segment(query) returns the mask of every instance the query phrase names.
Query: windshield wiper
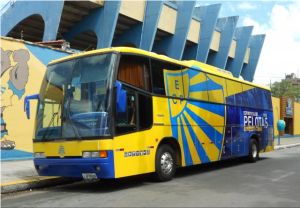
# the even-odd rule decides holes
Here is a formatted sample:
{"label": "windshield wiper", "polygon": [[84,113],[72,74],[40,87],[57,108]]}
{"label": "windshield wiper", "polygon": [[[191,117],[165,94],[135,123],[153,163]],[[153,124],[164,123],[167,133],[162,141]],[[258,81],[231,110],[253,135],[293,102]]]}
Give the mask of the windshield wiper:
{"label": "windshield wiper", "polygon": [[[57,112],[53,114],[51,119],[49,123],[47,128],[46,129],[42,138],[42,141],[45,141],[45,139],[47,132],[49,129],[49,128],[53,122],[55,118],[58,113],[59,112]],[[53,128],[51,132],[49,135],[50,136],[52,134],[53,130]]]}
{"label": "windshield wiper", "polygon": [[70,116],[70,109],[68,105],[67,112],[67,122],[69,120],[75,135],[77,139],[82,140],[82,138],[79,133],[74,124],[71,117]]}
{"label": "windshield wiper", "polygon": [[70,115],[70,106],[71,102],[69,101],[71,101],[71,97],[70,96],[68,100],[67,111],[66,109],[67,113],[67,121],[69,120],[72,127],[74,133],[77,139],[82,140],[82,138],[76,128],[74,124]]}

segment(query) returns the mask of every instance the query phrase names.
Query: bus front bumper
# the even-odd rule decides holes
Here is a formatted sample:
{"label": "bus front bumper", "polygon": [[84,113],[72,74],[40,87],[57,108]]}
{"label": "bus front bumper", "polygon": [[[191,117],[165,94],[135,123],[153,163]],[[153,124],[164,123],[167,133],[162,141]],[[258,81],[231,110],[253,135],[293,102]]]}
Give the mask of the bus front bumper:
{"label": "bus front bumper", "polygon": [[64,159],[58,158],[60,159],[34,159],[34,164],[37,171],[40,176],[52,176],[73,177],[82,178],[84,173],[95,173],[99,179],[104,178],[115,178],[114,163],[113,151],[108,151],[108,158],[78,158]]}

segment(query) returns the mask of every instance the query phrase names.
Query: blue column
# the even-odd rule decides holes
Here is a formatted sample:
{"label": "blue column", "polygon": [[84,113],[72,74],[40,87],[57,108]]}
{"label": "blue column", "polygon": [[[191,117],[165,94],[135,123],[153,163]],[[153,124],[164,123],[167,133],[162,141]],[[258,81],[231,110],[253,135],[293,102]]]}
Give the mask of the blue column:
{"label": "blue column", "polygon": [[249,45],[250,49],[250,53],[249,60],[248,64],[244,64],[243,67],[242,72],[241,74],[245,81],[246,80],[252,83],[256,69],[259,59],[266,35],[254,35],[252,36],[251,36]]}
{"label": "blue column", "polygon": [[183,59],[188,60],[196,60],[204,63],[206,62],[210,47],[215,28],[221,7],[221,4],[216,4],[214,5],[210,5],[206,6],[196,7],[194,11],[194,16],[195,16],[201,20],[201,25],[199,38],[198,45],[188,47],[185,51],[183,57]]}
{"label": "blue column", "polygon": [[19,23],[23,20],[32,15],[38,14],[42,16],[45,24],[45,28],[44,32],[43,41],[49,41],[56,40],[59,24],[63,8],[64,1],[15,1],[13,5],[1,16],[1,36],[7,36],[11,30]]}
{"label": "blue column", "polygon": [[177,13],[177,17],[175,31],[174,35],[165,38],[154,45],[153,50],[155,52],[164,52],[170,57],[176,59],[181,60],[183,53],[189,29],[192,18],[193,13],[195,6],[195,1],[178,1],[177,7],[178,7]]}
{"label": "blue column", "polygon": [[163,4],[163,1],[146,1],[144,20],[143,22],[132,26],[130,29],[125,30],[123,34],[119,35],[116,40],[114,40],[112,45],[114,46],[118,46],[123,45],[127,43],[132,43],[138,48],[145,49],[143,50],[151,51],[152,49],[153,44],[161,12]]}
{"label": "blue column", "polygon": [[233,76],[237,78],[239,78],[239,77],[241,73],[245,57],[249,43],[251,35],[253,30],[253,26],[248,26],[250,27],[242,27],[236,28],[234,37],[236,38],[236,44],[235,57],[233,58],[228,58],[228,60],[225,69],[232,72]]}
{"label": "blue column", "polygon": [[63,34],[64,38],[69,41],[76,37],[78,35],[86,31],[92,30],[96,33],[98,41],[97,42],[97,49],[102,48],[111,47],[116,25],[121,3],[121,1],[105,1],[104,7],[99,8],[94,10],[88,15],[84,16],[85,17],[66,33]]}
{"label": "blue column", "polygon": [[163,1],[147,1],[145,18],[144,19],[143,28],[141,36],[141,41],[139,47],[141,49],[148,50],[146,51],[151,51],[153,46],[154,41],[158,25],[163,4]]}
{"label": "blue column", "polygon": [[143,23],[138,23],[138,24],[131,26],[131,28],[124,31],[123,34],[120,35],[116,38],[118,39],[113,40],[112,45],[114,47],[121,46],[128,43],[132,43],[138,48],[140,44],[142,28],[143,27]]}
{"label": "blue column", "polygon": [[231,45],[233,38],[234,32],[237,24],[238,18],[238,16],[233,16],[231,17],[219,18],[217,22],[217,23],[216,27],[220,30],[221,34],[220,40],[219,49],[217,53],[213,53],[208,56],[207,61],[208,64],[215,66],[219,68],[225,69],[226,64]]}

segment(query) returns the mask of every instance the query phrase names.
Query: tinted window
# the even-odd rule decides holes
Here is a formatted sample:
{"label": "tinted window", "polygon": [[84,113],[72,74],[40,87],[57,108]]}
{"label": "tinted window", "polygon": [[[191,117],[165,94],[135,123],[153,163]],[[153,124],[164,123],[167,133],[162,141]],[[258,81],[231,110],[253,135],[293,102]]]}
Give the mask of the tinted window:
{"label": "tinted window", "polygon": [[153,82],[153,92],[156,94],[171,96],[175,95],[177,97],[181,95],[182,97],[183,95],[183,88],[181,71],[181,67],[177,65],[167,63],[162,61],[156,60],[151,60],[151,66]]}
{"label": "tinted window", "polygon": [[257,101],[260,99],[256,88],[252,86],[244,84],[242,84],[243,90],[243,106],[245,106],[255,108],[262,108],[261,103]]}
{"label": "tinted window", "polygon": [[224,98],[226,94],[226,83],[224,78],[219,77],[212,75],[207,74],[208,82],[207,80],[208,87],[208,91],[209,101],[219,103],[224,103]]}
{"label": "tinted window", "polygon": [[226,102],[228,104],[237,105],[241,106],[242,104],[242,84],[238,82],[230,80],[226,80],[227,89],[227,93]]}
{"label": "tinted window", "polygon": [[207,78],[206,73],[201,72],[196,70],[188,69],[182,71],[184,75],[186,70],[187,70],[187,72],[188,76],[183,76],[185,90],[186,94],[186,98],[209,101],[208,100],[207,83]]}
{"label": "tinted window", "polygon": [[146,96],[141,94],[138,95],[139,111],[139,126],[140,130],[147,129],[151,127],[153,122],[152,102],[152,98],[150,96]]}
{"label": "tinted window", "polygon": [[129,84],[136,87],[149,91],[151,90],[150,86],[149,67],[149,59],[143,57],[126,55],[122,55],[120,62],[118,74],[118,80]]}

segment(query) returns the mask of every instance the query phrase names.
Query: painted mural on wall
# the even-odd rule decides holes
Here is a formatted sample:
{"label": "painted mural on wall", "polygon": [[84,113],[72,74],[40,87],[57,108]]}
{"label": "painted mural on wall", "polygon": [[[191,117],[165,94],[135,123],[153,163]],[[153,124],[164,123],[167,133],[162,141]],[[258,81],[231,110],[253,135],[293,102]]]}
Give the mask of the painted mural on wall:
{"label": "painted mural on wall", "polygon": [[[13,96],[17,96],[20,101],[25,92],[25,87],[28,81],[29,72],[29,68],[27,63],[30,58],[29,52],[27,50],[21,49],[13,51],[9,50],[5,51],[1,48],[1,107],[1,150],[11,150],[15,148],[15,142],[10,140],[5,139],[8,134],[8,132],[6,128],[6,124],[3,118],[3,113],[6,108],[13,106],[12,99]],[[11,66],[10,56],[12,56],[13,60],[17,65]]]}
{"label": "painted mural on wall", "polygon": [[27,43],[9,39],[1,38],[1,95],[1,160],[31,159],[33,157],[32,150],[32,140],[34,128],[34,120],[37,106],[37,102],[32,102],[31,109],[31,118],[29,121],[24,112],[24,98],[28,95],[38,93],[40,85],[46,70],[46,65],[52,60],[66,56],[71,54],[65,52]]}

